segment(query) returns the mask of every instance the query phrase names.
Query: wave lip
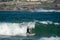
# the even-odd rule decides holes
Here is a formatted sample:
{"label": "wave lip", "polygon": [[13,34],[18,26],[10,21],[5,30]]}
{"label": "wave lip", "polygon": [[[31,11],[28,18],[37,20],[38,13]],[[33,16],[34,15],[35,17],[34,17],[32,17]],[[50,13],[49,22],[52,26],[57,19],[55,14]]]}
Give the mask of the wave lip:
{"label": "wave lip", "polygon": [[49,24],[60,25],[60,23],[56,22],[48,21],[36,21],[43,24]]}
{"label": "wave lip", "polygon": [[41,21],[38,23],[47,24],[52,24],[54,22],[48,21]]}
{"label": "wave lip", "polygon": [[56,25],[60,25],[60,23],[53,23]]}

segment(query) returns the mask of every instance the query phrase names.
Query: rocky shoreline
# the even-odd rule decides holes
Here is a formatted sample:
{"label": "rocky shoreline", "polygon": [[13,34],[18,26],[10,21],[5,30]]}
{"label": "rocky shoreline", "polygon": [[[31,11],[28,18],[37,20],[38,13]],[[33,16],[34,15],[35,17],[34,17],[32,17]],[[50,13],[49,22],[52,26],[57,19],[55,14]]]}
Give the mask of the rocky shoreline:
{"label": "rocky shoreline", "polygon": [[20,3],[13,2],[15,3],[11,2],[3,2],[1,3],[0,4],[0,10],[7,10],[11,11],[12,9],[12,11],[21,10],[30,10],[41,9],[45,9],[49,10],[53,9],[58,10],[60,9],[60,6],[58,4],[52,3],[48,4],[47,2],[46,4],[39,2],[18,2]]}

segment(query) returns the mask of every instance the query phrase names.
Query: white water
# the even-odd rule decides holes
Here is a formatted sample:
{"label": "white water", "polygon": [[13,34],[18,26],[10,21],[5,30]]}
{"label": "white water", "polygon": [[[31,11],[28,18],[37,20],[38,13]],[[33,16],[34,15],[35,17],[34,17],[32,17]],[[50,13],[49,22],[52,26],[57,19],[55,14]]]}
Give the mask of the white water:
{"label": "white water", "polygon": [[12,36],[17,35],[26,36],[26,33],[27,27],[32,28],[36,27],[35,26],[35,22],[23,22],[21,23],[0,23],[0,35],[14,35]]}
{"label": "white water", "polygon": [[42,24],[49,24],[60,25],[60,23],[56,22],[48,21],[49,20],[45,21],[41,21],[35,20],[35,22],[38,22]]}
{"label": "white water", "polygon": [[60,12],[60,10],[56,10],[52,9],[51,10],[41,9],[36,9],[34,10],[29,10],[32,12]]}
{"label": "white water", "polygon": [[49,24],[60,25],[60,23],[56,22],[48,21],[40,21],[40,23],[45,24]]}
{"label": "white water", "polygon": [[60,37],[52,37],[54,36],[47,38],[49,37],[43,37],[38,40],[60,40]]}

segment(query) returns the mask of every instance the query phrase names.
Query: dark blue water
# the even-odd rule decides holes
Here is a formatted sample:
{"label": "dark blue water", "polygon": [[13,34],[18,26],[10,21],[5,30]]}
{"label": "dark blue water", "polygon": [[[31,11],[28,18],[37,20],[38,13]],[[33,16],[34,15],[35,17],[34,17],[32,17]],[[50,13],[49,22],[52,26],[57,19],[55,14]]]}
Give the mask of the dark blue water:
{"label": "dark blue water", "polygon": [[0,11],[0,22],[16,22],[29,21],[35,21],[33,20],[45,21],[50,20],[48,21],[59,22],[60,24],[60,12],[33,12],[21,11]]}

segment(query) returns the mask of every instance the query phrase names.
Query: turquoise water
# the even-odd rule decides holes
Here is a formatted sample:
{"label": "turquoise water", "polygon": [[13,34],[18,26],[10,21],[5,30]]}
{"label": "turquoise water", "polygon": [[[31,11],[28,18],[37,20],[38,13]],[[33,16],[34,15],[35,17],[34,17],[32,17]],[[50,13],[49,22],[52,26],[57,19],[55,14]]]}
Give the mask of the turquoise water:
{"label": "turquoise water", "polygon": [[[51,38],[49,37],[53,36],[53,38],[57,36],[58,37],[60,37],[60,12],[34,12],[20,11],[0,11],[0,22],[3,23],[1,22],[10,23],[16,23],[29,22],[35,22],[35,28],[31,30],[33,31],[32,32],[36,34],[35,36],[30,36],[22,37],[18,36],[12,37],[3,37],[5,38],[1,37],[0,36],[0,40],[43,40],[39,38],[44,37]],[[41,22],[39,21],[44,21],[48,23],[48,24],[39,23]],[[50,23],[51,22],[53,23]],[[56,23],[58,24],[55,24]]]}

